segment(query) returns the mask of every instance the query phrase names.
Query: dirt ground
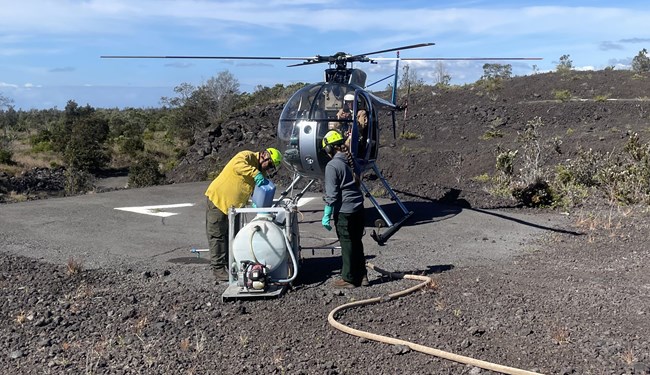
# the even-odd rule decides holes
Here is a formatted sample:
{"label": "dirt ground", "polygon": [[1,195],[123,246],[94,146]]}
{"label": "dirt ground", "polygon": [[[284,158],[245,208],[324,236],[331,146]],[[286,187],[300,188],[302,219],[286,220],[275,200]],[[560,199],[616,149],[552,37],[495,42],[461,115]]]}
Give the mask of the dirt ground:
{"label": "dirt ground", "polygon": [[[423,354],[404,346],[389,345],[345,334],[332,328],[325,319],[331,310],[342,303],[386,295],[415,285],[412,280],[391,280],[372,274],[370,287],[337,292],[323,280],[306,279],[280,299],[224,303],[218,302],[225,287],[187,281],[166,269],[113,268],[84,270],[71,276],[65,265],[45,263],[3,252],[0,262],[0,338],[2,346],[0,369],[8,373],[82,373],[212,374],[241,373],[318,374],[488,374],[487,370]],[[569,227],[530,240],[521,254],[497,263],[456,267],[424,265],[422,269],[391,269],[432,276],[435,284],[407,296],[345,311],[337,319],[348,326],[481,360],[546,374],[650,374],[650,285],[648,232],[650,220],[647,206],[612,206],[602,197],[594,196],[584,205],[566,210]],[[630,72],[605,71],[538,75],[513,79],[492,95],[467,87],[450,90],[426,90],[410,97],[408,109],[399,126],[421,138],[393,140],[383,128],[379,163],[383,172],[404,201],[429,201],[476,209],[499,207],[504,212],[548,213],[550,209],[519,208],[512,199],[494,197],[473,177],[495,173],[496,148],[517,148],[516,135],[528,121],[539,115],[544,139],[561,138],[561,153],[547,155],[546,166],[575,157],[578,147],[609,151],[622,147],[630,134],[638,132],[647,143],[650,107],[648,78],[636,77]],[[208,166],[211,149],[224,155],[270,141],[280,107],[272,107],[233,118],[217,138],[215,128],[207,130],[170,178],[175,182],[197,181]],[[553,99],[555,90],[568,90],[574,99],[564,103]],[[487,139],[482,135],[498,127],[503,136]],[[316,265],[336,269],[340,264],[330,259]],[[389,241],[386,245],[400,252],[400,244]],[[616,100],[592,100],[598,96]]]}

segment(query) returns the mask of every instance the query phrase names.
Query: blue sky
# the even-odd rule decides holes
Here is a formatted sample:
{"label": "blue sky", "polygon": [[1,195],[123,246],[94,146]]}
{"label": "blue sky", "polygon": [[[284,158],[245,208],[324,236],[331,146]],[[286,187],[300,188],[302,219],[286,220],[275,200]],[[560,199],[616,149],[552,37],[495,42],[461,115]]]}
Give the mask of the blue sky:
{"label": "blue sky", "polygon": [[[192,55],[297,57],[332,54],[339,51],[355,54],[432,41],[437,45],[400,52],[403,57],[543,57],[542,61],[511,61],[514,75],[532,74],[534,64],[539,71],[553,70],[562,55],[569,54],[575,69],[626,68],[642,48],[650,48],[650,9],[643,1],[515,1],[345,0],[245,0],[223,1],[199,0],[0,0],[0,94],[11,99],[16,109],[64,107],[68,100],[97,107],[158,107],[160,96],[174,96],[173,88],[183,82],[199,85],[226,69],[239,80],[242,91],[252,92],[256,86],[322,81],[324,65],[287,68],[292,61],[148,60],[99,59],[101,55]],[[473,82],[481,76],[484,62],[454,61],[444,63],[453,84]],[[393,63],[356,65],[369,73],[368,83],[392,73]],[[414,70],[427,82],[433,83],[432,73],[436,62],[410,62]],[[393,52],[373,57],[395,57]]]}

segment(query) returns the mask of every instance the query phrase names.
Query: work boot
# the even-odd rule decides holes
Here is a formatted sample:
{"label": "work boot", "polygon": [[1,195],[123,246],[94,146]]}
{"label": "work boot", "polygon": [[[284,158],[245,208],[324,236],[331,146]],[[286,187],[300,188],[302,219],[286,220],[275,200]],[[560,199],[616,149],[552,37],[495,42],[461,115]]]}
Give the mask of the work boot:
{"label": "work boot", "polygon": [[228,282],[229,280],[229,274],[225,267],[218,267],[220,268],[213,269],[213,274],[217,282]]}
{"label": "work boot", "polygon": [[331,284],[336,288],[347,289],[351,289],[356,287],[356,285],[350,282],[348,282],[342,279],[337,279]]}

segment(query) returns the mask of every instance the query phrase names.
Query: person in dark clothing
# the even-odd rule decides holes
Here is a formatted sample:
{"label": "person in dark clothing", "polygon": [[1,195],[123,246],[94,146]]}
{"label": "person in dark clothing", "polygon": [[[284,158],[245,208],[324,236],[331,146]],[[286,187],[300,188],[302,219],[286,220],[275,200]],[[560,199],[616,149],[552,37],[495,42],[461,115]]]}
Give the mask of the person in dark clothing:
{"label": "person in dark clothing", "polygon": [[351,288],[368,285],[363,244],[362,239],[364,232],[364,198],[360,188],[360,182],[353,158],[345,144],[345,139],[341,133],[335,130],[331,130],[324,137],[322,143],[323,149],[331,158],[325,169],[325,204],[322,225],[326,230],[332,230],[331,217],[333,217],[336,229],[336,233],[341,246],[342,263],[341,278],[334,281],[333,285],[338,288]]}

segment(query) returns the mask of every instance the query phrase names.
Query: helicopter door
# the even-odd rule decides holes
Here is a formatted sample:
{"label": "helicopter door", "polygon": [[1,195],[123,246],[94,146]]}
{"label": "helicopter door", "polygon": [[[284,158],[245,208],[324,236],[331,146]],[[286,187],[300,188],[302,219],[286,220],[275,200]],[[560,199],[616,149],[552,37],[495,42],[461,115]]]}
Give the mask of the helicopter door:
{"label": "helicopter door", "polygon": [[372,153],[372,146],[375,142],[376,138],[376,120],[371,103],[365,92],[361,90],[355,90],[355,98],[353,111],[354,117],[351,135],[351,152],[364,166],[368,160],[376,158],[376,151]]}
{"label": "helicopter door", "polygon": [[377,159],[379,142],[379,129],[378,118],[376,110],[376,107],[373,106],[369,108],[368,115],[367,142],[367,153],[366,160],[371,160],[373,161]]}
{"label": "helicopter door", "polygon": [[298,133],[299,147],[301,158],[302,169],[305,174],[309,176],[321,176],[324,172],[321,168],[321,162],[319,162],[320,150],[317,145],[322,138],[318,133],[319,125],[317,121],[301,121],[296,126]]}

